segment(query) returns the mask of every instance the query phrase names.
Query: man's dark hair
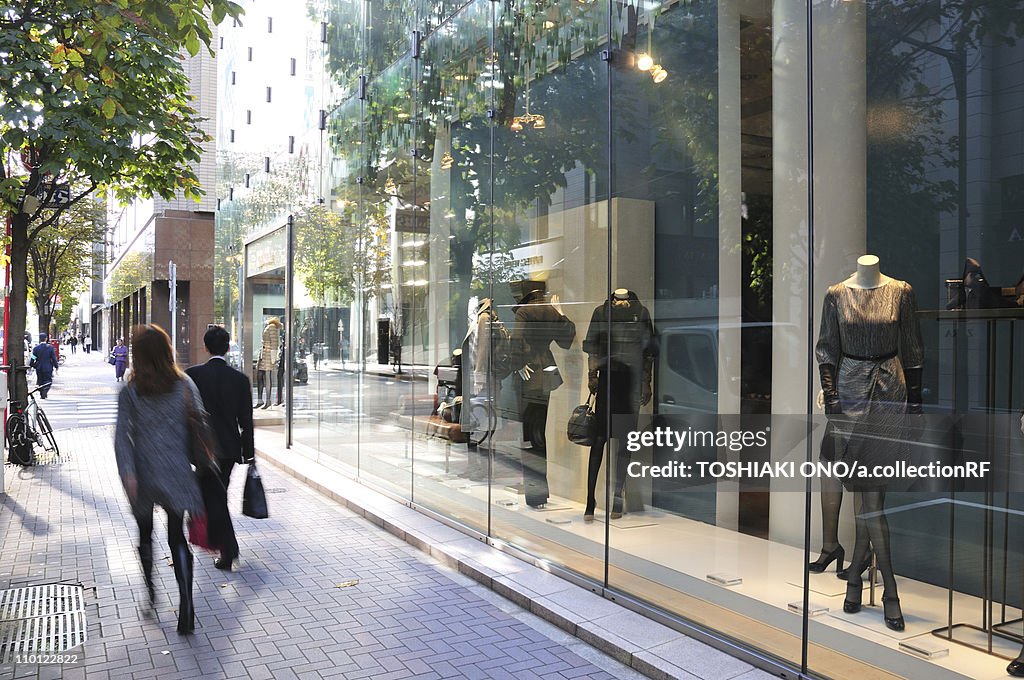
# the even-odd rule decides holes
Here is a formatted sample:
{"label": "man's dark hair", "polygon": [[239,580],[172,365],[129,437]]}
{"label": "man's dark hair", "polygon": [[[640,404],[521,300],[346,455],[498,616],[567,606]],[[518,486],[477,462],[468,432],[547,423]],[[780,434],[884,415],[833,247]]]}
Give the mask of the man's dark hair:
{"label": "man's dark hair", "polygon": [[229,352],[230,337],[227,331],[221,326],[213,326],[207,330],[204,336],[204,343],[207,349],[212,355],[221,356],[225,355]]}

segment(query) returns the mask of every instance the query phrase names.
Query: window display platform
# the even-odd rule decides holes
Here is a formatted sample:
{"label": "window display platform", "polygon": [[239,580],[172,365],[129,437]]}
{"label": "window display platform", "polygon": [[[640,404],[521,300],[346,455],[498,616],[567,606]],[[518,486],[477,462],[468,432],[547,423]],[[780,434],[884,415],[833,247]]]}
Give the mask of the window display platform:
{"label": "window display platform", "polygon": [[[735,532],[650,507],[610,521],[610,586],[740,640],[758,640],[761,647],[793,662],[789,649],[799,640],[802,619],[789,605],[802,605],[804,552],[800,548]],[[378,425],[363,422],[360,446],[361,475],[480,531],[487,531],[489,504],[492,535],[538,557],[599,580],[604,552],[604,508],[599,505],[594,522],[583,522],[583,504],[553,495],[543,510],[530,509],[516,487],[521,480],[510,463],[520,452],[508,443],[499,444],[494,483],[474,481],[457,474],[466,469],[466,448],[419,434],[403,446],[372,435]],[[864,658],[874,660],[872,677],[945,678],[1004,678],[1007,661],[931,634],[947,625],[948,590],[898,576],[906,630],[897,633],[885,627],[881,609],[881,583],[877,583],[873,607],[866,582],[862,612],[851,616],[842,612],[846,584],[835,577],[834,567],[827,573],[809,574],[811,669],[834,678],[865,678]],[[345,460],[355,437],[323,427],[318,432],[319,450],[331,452],[330,458]],[[958,623],[980,625],[981,599],[958,592],[953,599]],[[710,574],[736,576],[742,582],[728,586],[708,580]],[[1000,644],[996,652],[1015,655],[1018,650]],[[774,627],[776,644],[765,641]],[[828,659],[827,664],[813,665],[816,658]],[[559,474],[552,463],[548,475]],[[1010,609],[1008,619],[1021,613]]]}
{"label": "window display platform", "polygon": [[[802,602],[804,550],[739,533],[650,508],[610,521],[611,562],[619,569],[798,635],[801,618],[789,605]],[[836,578],[834,569],[821,574],[810,574],[810,641],[857,659],[877,659],[879,667],[907,678],[1005,678],[1006,660],[932,634],[947,625],[948,590],[898,576],[906,629],[900,633],[885,627],[881,606],[882,586],[877,578],[873,605],[866,575],[862,609],[858,614],[844,614],[845,582]],[[577,553],[598,556],[603,550],[605,509],[599,505],[594,522],[583,522],[583,504],[554,496],[540,512],[527,506],[523,497],[503,483],[490,489],[495,525],[512,526],[517,535],[546,537],[546,545],[563,545],[565,560],[550,554],[544,557],[571,566]],[[440,472],[430,481],[458,491],[478,514],[488,499],[488,484],[472,483]],[[953,599],[959,622],[980,625],[981,599],[956,592]],[[738,585],[724,586],[707,579],[710,574],[729,574],[742,579]],[[1004,641],[996,643],[996,653],[1016,656],[1020,648]],[[418,475],[425,474],[425,451],[421,448],[417,457]],[[630,583],[610,583],[613,587],[634,593]],[[452,468],[461,469],[459,453],[452,453]],[[957,638],[979,633],[958,631]],[[417,482],[426,488],[427,479]],[[705,623],[714,629],[714,620]]]}

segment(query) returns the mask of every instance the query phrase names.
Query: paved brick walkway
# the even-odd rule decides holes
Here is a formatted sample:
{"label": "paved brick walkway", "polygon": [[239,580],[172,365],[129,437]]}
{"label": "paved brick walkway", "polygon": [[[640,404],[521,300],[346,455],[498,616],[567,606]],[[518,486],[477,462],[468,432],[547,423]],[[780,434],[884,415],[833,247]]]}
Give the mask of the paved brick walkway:
{"label": "paved brick walkway", "polygon": [[[268,467],[263,473],[273,517],[260,521],[239,516],[236,521],[243,558],[235,573],[216,571],[208,554],[197,554],[196,591],[197,631],[191,638],[176,634],[176,586],[168,559],[157,560],[157,612],[148,614],[135,548],[135,529],[113,464],[112,428],[66,430],[60,436],[71,457],[67,463],[25,470],[7,469],[7,489],[0,512],[0,589],[53,582],[79,582],[87,586],[89,637],[77,664],[0,666],[0,678],[278,678],[551,678],[637,678],[641,676],[465,578],[443,568],[389,534]],[[240,508],[240,472],[230,493],[232,510]],[[157,557],[167,553],[158,513]]]}

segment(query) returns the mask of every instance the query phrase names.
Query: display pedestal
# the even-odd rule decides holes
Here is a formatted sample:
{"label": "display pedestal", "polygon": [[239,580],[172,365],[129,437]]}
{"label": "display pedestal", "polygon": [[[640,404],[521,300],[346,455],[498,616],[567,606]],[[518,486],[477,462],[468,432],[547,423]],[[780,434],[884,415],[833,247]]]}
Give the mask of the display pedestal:
{"label": "display pedestal", "polygon": [[[937,637],[1009,660],[1014,660],[1024,637],[1012,630],[1019,627],[1020,617],[1008,620],[1004,589],[1000,620],[996,622],[994,585],[995,563],[995,500],[994,475],[989,475],[985,482],[983,512],[983,570],[981,625],[954,621],[954,585],[951,577],[955,572],[955,526],[957,502],[955,490],[950,491],[949,505],[950,527],[948,610],[947,625],[931,631]],[[1012,404],[1013,393],[1015,321],[1024,320],[1024,309],[1007,308],[1003,309],[922,310],[917,313],[922,317],[953,323],[953,368],[951,386],[954,415],[966,414],[968,389],[966,384],[967,372],[961,356],[965,349],[961,344],[966,321],[984,322],[986,327],[984,358],[986,380],[985,403],[985,442],[992,442],[995,434],[991,417],[997,407],[997,332],[999,322],[1007,323],[1009,344],[1006,388],[1007,404]],[[1003,582],[1007,580],[1009,497],[1009,484],[1004,491],[1005,504],[1002,554]],[[1013,642],[1014,650],[1006,645]],[[990,457],[996,452],[989,450]]]}

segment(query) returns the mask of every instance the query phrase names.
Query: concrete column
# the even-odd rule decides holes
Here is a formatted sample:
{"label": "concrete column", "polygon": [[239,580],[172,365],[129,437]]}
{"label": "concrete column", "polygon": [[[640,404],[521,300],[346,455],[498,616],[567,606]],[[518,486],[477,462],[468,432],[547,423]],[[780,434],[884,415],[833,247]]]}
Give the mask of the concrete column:
{"label": "concrete column", "polygon": [[[719,274],[718,412],[722,414],[740,414],[740,393],[735,383],[741,364],[742,282],[742,224],[741,211],[742,173],[741,142],[741,59],[740,42],[741,0],[725,0],[718,3],[718,76]],[[717,485],[716,506],[716,526],[736,530],[738,525],[738,483],[722,482]]]}
{"label": "concrete column", "polygon": [[[808,176],[809,165],[807,99],[806,0],[778,0],[773,7],[773,315],[773,413],[781,416],[807,413],[808,390],[815,396],[819,389],[815,362],[808,352],[808,338],[816,338],[822,300],[829,285],[847,278],[866,249],[866,106],[864,9],[860,2],[816,3],[813,7],[813,128],[814,156],[813,177]],[[803,523],[792,520],[803,515],[804,498],[799,494],[778,494],[772,498],[770,537],[799,546],[803,540]],[[806,451],[801,419],[775,418],[773,424],[773,459],[805,459]],[[816,496],[812,504],[812,548],[820,541],[820,515]],[[807,196],[814,182],[814,244],[810,243]],[[808,274],[811,254],[815,263],[813,289]],[[808,323],[808,304],[814,311],[814,322]],[[813,457],[817,455],[818,432],[814,439]]]}

